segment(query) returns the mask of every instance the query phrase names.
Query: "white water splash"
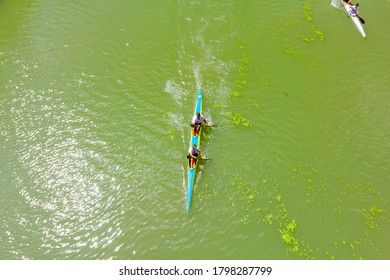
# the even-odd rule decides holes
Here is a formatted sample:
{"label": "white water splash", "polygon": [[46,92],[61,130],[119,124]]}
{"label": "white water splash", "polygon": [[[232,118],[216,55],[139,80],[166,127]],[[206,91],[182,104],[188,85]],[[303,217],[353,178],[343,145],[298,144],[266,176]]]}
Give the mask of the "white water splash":
{"label": "white water splash", "polygon": [[194,62],[193,71],[194,77],[196,81],[197,88],[201,88],[202,87],[202,83],[201,68],[199,64],[195,63]]}
{"label": "white water splash", "polygon": [[166,83],[164,91],[171,94],[173,97],[173,98],[177,104],[177,105],[182,106],[183,106],[183,92],[185,91],[183,87],[179,84],[171,80],[168,80]]}
{"label": "white water splash", "polygon": [[342,8],[341,3],[339,0],[332,0],[331,2],[331,6],[332,6],[338,9]]}

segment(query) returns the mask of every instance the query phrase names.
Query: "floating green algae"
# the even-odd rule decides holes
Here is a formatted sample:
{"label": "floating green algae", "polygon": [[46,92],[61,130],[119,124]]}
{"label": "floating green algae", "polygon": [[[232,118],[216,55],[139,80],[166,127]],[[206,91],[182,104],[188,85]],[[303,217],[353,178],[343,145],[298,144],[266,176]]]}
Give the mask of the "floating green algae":
{"label": "floating green algae", "polygon": [[238,98],[240,96],[240,92],[238,91],[233,91],[235,92],[231,92],[231,96]]}
{"label": "floating green algae", "polygon": [[311,8],[311,2],[308,2],[304,4],[304,13],[306,17],[306,22],[311,23],[312,23]]}
{"label": "floating green algae", "polygon": [[231,185],[227,194],[227,198],[228,198],[233,217],[234,217],[243,224],[249,224],[253,219],[262,209],[255,206],[258,204],[259,196],[259,190],[258,186],[245,184],[241,181],[239,177],[234,177],[231,181]]}
{"label": "floating green algae", "polygon": [[298,35],[297,36],[303,40],[303,41],[312,43],[313,42],[315,41],[315,38],[310,35],[306,35],[306,36],[302,34]]}
{"label": "floating green algae", "polygon": [[267,223],[271,225],[273,224],[272,220],[274,219],[274,215],[271,213],[268,214],[261,220],[265,223]]}
{"label": "floating green algae", "polygon": [[173,139],[174,141],[174,133],[172,129],[169,129],[168,132],[168,134],[172,141]]}
{"label": "floating green algae", "polygon": [[289,246],[289,250],[295,253],[299,252],[299,244],[298,240],[294,237],[294,232],[297,226],[295,220],[292,220],[292,221],[287,224],[286,224],[284,228],[280,230],[281,235],[282,233],[282,238],[285,244],[286,244]]}
{"label": "floating green algae", "polygon": [[227,112],[226,115],[228,117],[228,121],[233,124],[237,126],[240,126],[249,127],[249,121],[244,117],[237,113],[233,112]]}
{"label": "floating green algae", "polygon": [[236,86],[237,88],[239,88],[231,93],[232,96],[237,98],[240,97],[240,93],[238,89],[240,89],[242,89],[246,87],[247,83],[247,72],[249,69],[249,61],[247,55],[246,47],[244,45],[240,44],[240,48],[242,52],[241,57],[241,63],[239,69],[239,73],[238,77],[235,82]]}
{"label": "floating green algae", "polygon": [[[239,42],[239,47],[241,51],[241,61],[240,66],[238,70],[238,76],[235,82],[235,85],[230,93],[230,96],[237,100],[242,96],[244,91],[247,84],[247,72],[249,68],[249,63],[247,55],[246,47]],[[216,104],[212,108],[219,110],[219,114],[225,117],[228,123],[232,125],[238,126],[249,127],[249,121],[239,113],[230,111],[226,111],[227,106],[225,106],[222,104]],[[230,109],[233,106],[229,106]]]}
{"label": "floating green algae", "polygon": [[240,223],[245,224],[256,222],[260,222],[274,229],[276,234],[280,234],[281,240],[286,246],[287,252],[295,254],[300,258],[309,259],[313,259],[313,251],[307,243],[302,241],[302,237],[298,238],[300,234],[298,230],[296,219],[290,219],[286,205],[282,198],[282,194],[278,193],[279,185],[271,182],[268,177],[258,180],[258,184],[248,184],[242,181],[239,177],[235,177],[231,183],[232,183],[228,196],[233,214],[232,216],[236,218]]}
{"label": "floating green algae", "polygon": [[313,259],[313,251],[307,243],[299,240],[297,236],[298,236],[297,229],[297,224],[296,219],[289,219],[288,211],[284,201],[283,202],[282,198],[280,194],[275,197],[276,202],[274,208],[276,210],[277,216],[276,221],[279,227],[278,231],[281,235],[281,238],[287,246],[287,251],[296,254],[300,257],[307,259]]}
{"label": "floating green algae", "polygon": [[347,258],[344,256],[348,256],[348,259],[363,259],[363,258],[360,254],[361,246],[363,246],[364,242],[360,240],[361,241],[355,240],[339,240],[334,242],[334,248],[332,254],[332,259],[339,259],[335,256],[343,256],[342,259],[343,259]]}
{"label": "floating green algae", "polygon": [[301,14],[289,16],[287,23],[280,19],[277,19],[275,24],[276,28],[273,34],[274,41],[272,42],[273,48],[276,52],[293,57],[298,63],[303,64],[311,68],[324,72],[325,68],[322,64],[314,62],[312,59],[308,60],[311,54],[307,55],[305,53],[308,48],[305,44],[311,44],[313,45],[321,41],[325,41],[325,35],[315,23],[315,15],[312,15],[312,10],[311,3],[307,2],[306,4],[303,4],[303,18]]}
{"label": "floating green algae", "polygon": [[377,215],[382,214],[383,210],[381,209],[379,209],[375,207],[371,207],[370,210],[370,211],[373,215]]}
{"label": "floating green algae", "polygon": [[214,106],[213,107],[213,108],[219,110],[221,115],[225,117],[226,118],[228,123],[232,125],[238,126],[249,127],[250,123],[249,120],[239,114],[240,113],[229,111],[225,111],[225,106],[222,105],[222,104],[218,104]]}
{"label": "floating green algae", "polygon": [[[386,208],[387,201],[376,191],[374,186],[362,180],[351,181],[332,178],[324,171],[310,164],[297,164],[289,169],[290,178],[285,186],[278,180],[261,174],[255,182],[248,183],[245,178],[238,176],[232,180],[228,193],[230,209],[236,222],[244,225],[259,226],[259,231],[263,231],[265,227],[269,228],[285,247],[288,254],[297,259],[361,259],[382,258],[379,246],[373,240],[372,234],[380,230],[381,222],[388,220]],[[309,213],[305,216],[295,203],[290,205],[288,195],[291,191],[304,194],[309,193],[309,199],[302,198],[299,208],[305,209]],[[311,226],[310,219],[318,219],[324,222],[323,228],[319,223]],[[362,203],[358,208],[353,203]],[[320,231],[321,237],[317,236]]]}
{"label": "floating green algae", "polygon": [[[289,188],[293,188],[305,193],[308,199],[304,200],[305,206],[309,209],[318,209],[316,212],[323,217],[326,221],[331,223],[332,227],[324,227],[323,233],[326,238],[332,240],[324,246],[317,248],[316,256],[323,256],[319,258],[344,259],[360,259],[381,258],[381,254],[377,246],[372,240],[371,234],[376,234],[366,229],[368,225],[369,229],[380,230],[381,223],[388,220],[388,216],[385,207],[388,203],[384,198],[379,195],[374,186],[369,182],[357,179],[353,180],[337,180],[313,167],[309,164],[302,164],[290,168],[291,176],[289,183]],[[346,222],[353,226],[345,227]]]}
{"label": "floating green algae", "polygon": [[220,103],[219,103],[215,105],[214,104],[213,109],[215,109],[220,110],[224,108],[224,105]]}
{"label": "floating green algae", "polygon": [[212,201],[212,197],[213,198],[217,195],[217,191],[215,186],[211,187],[207,183],[201,186],[203,187],[200,188],[195,188],[196,198],[198,200],[203,204],[207,202]]}
{"label": "floating green algae", "polygon": [[283,42],[282,51],[286,54],[291,55],[295,57],[300,58],[302,54],[302,50],[299,48],[300,44],[293,37],[301,39],[302,42],[314,44],[318,38],[321,42],[325,40],[325,34],[322,32],[315,26],[312,13],[312,7],[311,0],[303,4],[304,21],[292,16],[286,24],[278,23],[278,31],[274,33],[274,39],[280,38]]}
{"label": "floating green algae", "polygon": [[385,211],[382,209],[380,209],[374,206],[370,208],[369,211],[365,209],[362,210],[363,218],[364,216],[367,225],[371,228],[379,228],[378,220],[383,220],[382,213]]}
{"label": "floating green algae", "polygon": [[301,53],[296,47],[294,47],[292,43],[288,38],[284,38],[285,48],[284,52],[291,55],[298,57],[302,54]]}
{"label": "floating green algae", "polygon": [[270,211],[267,201],[272,200],[272,191],[264,187],[266,185],[261,180],[254,184],[250,184],[243,182],[239,176],[235,176],[231,181],[229,191],[227,192],[227,196],[230,202],[232,211],[236,213],[239,212],[257,216],[261,213],[265,214]]}
{"label": "floating green algae", "polygon": [[312,29],[316,36],[322,41],[326,40],[325,39],[325,37],[324,33],[318,30],[313,26],[312,25]]}
{"label": "floating green algae", "polygon": [[[306,22],[310,24],[311,25],[311,29],[316,36],[322,41],[326,38],[325,37],[324,33],[320,31],[314,26],[312,17],[311,8],[311,2],[306,2],[304,5],[304,13],[306,17]],[[311,43],[314,40],[310,40]],[[304,41],[306,41],[305,39]]]}

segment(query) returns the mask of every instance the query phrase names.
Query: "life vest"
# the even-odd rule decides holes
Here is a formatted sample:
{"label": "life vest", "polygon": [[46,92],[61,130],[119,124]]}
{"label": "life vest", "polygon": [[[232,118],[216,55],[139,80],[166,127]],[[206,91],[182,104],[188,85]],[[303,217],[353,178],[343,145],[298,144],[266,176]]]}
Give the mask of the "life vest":
{"label": "life vest", "polygon": [[200,149],[199,148],[193,149],[191,146],[189,151],[192,155],[197,157],[200,152]]}
{"label": "life vest", "polygon": [[195,123],[197,125],[201,124],[202,123],[204,119],[203,115],[200,116],[200,119],[197,118],[197,115],[195,115],[192,120],[194,124]]}

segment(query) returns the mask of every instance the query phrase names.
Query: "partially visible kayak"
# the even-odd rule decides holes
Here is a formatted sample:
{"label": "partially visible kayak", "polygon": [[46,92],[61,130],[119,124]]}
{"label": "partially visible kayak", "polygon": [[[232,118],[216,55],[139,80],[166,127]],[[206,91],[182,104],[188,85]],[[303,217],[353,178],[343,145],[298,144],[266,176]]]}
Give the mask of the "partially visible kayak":
{"label": "partially visible kayak", "polygon": [[[187,200],[187,204],[186,209],[188,215],[189,212],[192,198],[195,180],[195,174],[198,164],[199,159],[198,161],[197,159],[196,166],[193,168],[188,167],[188,181]],[[198,93],[197,101],[195,106],[194,115],[199,112],[201,115],[202,113],[202,89],[200,89]],[[197,136],[193,136],[191,131],[191,146],[195,144],[199,149],[200,145],[200,142],[201,128]]]}
{"label": "partially visible kayak", "polygon": [[351,6],[351,5],[346,3],[342,0],[340,0],[342,3],[344,7],[354,24],[357,28],[360,33],[365,39],[366,35],[362,25],[358,17],[357,16],[353,16],[350,14]]}

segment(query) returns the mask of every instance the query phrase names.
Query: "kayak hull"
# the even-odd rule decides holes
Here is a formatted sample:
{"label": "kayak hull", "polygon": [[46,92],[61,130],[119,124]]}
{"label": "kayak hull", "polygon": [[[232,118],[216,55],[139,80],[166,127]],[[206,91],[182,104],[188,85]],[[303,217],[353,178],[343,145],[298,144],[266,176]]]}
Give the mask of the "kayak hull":
{"label": "kayak hull", "polygon": [[362,25],[358,17],[350,15],[351,6],[348,4],[347,4],[342,0],[340,0],[345,9],[347,13],[358,30],[363,37],[364,39],[366,36],[366,35]]}
{"label": "kayak hull", "polygon": [[[198,160],[194,168],[192,168],[188,167],[188,180],[187,199],[186,212],[189,213],[192,199],[195,182],[195,175],[198,164]],[[200,89],[198,93],[197,99],[194,112],[194,115],[199,112],[201,115],[202,113],[202,97],[203,99],[202,89]],[[191,146],[195,144],[199,149],[200,145],[200,141],[201,129],[196,137],[192,135],[192,131],[191,134]]]}

